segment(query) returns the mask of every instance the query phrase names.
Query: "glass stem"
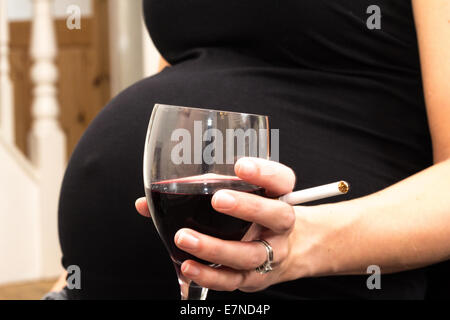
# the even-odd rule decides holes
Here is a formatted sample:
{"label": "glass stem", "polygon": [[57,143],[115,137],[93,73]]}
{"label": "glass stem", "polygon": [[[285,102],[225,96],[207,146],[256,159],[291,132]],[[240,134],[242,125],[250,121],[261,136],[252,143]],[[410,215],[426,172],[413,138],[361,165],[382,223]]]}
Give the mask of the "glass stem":
{"label": "glass stem", "polygon": [[208,292],[208,288],[201,287],[193,281],[186,278],[182,273],[180,269],[180,265],[174,262],[174,264],[177,274],[180,287],[181,300],[206,300]]}

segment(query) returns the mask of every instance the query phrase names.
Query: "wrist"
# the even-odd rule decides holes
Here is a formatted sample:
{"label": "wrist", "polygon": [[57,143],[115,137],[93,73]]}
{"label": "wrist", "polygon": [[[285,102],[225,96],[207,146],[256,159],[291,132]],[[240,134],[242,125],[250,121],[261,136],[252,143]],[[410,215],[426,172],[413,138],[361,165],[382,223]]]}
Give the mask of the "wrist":
{"label": "wrist", "polygon": [[294,207],[296,214],[296,222],[295,227],[291,235],[291,249],[288,261],[289,269],[285,276],[291,280],[306,277],[312,277],[342,274],[348,273],[350,268],[348,261],[353,261],[352,256],[352,248],[355,244],[357,232],[355,231],[360,215],[356,207],[351,200],[339,203],[316,206],[300,206]]}

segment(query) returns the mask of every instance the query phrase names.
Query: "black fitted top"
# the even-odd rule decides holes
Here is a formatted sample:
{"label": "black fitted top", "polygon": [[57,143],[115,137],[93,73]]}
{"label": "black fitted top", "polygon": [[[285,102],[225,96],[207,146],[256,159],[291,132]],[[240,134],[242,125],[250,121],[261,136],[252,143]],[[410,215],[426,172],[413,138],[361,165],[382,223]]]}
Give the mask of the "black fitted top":
{"label": "black fitted top", "polygon": [[[350,181],[353,189],[348,196],[326,202],[355,198],[376,192],[417,172],[432,164],[432,152],[422,89],[418,49],[410,0],[245,0],[144,0],[145,19],[155,45],[171,67],[130,87],[110,102],[89,127],[75,150],[68,167],[61,192],[59,223],[64,266],[79,265],[83,273],[81,290],[71,292],[75,298],[179,298],[176,277],[168,256],[150,220],[139,216],[134,210],[134,200],[144,194],[142,178],[142,158],[146,130],[153,104],[159,103],[236,111],[269,115],[272,128],[280,129],[280,161],[293,168],[298,177],[297,189],[323,184],[342,179]],[[340,276],[298,280],[273,286],[258,294],[233,293],[229,294],[211,292],[210,298],[236,297],[295,298],[424,298],[428,279],[422,269],[390,275],[382,275],[382,290],[367,290],[365,276]],[[371,14],[365,13],[370,5],[377,5],[381,10],[381,29],[369,29],[365,23]]]}

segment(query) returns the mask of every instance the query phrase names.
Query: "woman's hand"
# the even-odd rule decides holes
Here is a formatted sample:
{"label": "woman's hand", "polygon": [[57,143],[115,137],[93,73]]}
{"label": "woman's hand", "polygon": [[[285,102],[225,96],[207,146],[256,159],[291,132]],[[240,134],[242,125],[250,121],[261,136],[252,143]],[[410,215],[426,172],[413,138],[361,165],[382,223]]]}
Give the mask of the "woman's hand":
{"label": "woman's hand", "polygon": [[[177,247],[199,258],[223,266],[219,268],[212,268],[189,259],[183,263],[181,269],[184,275],[198,284],[211,289],[223,291],[232,291],[237,289],[248,292],[258,291],[266,288],[273,284],[290,280],[292,272],[290,263],[295,239],[294,229],[296,217],[294,207],[278,200],[262,197],[252,194],[230,190],[220,190],[213,195],[212,202],[214,209],[222,213],[254,223],[243,241],[226,241],[203,234],[190,229],[182,229],[177,232],[174,240]],[[265,188],[267,196],[276,197],[291,192],[295,184],[295,174],[290,168],[278,163],[255,158],[243,158],[236,163],[235,170],[237,176],[250,183]],[[257,239],[264,239],[273,247],[273,271],[263,275],[254,270],[267,260],[267,251],[262,243],[251,241]],[[136,208],[142,215],[149,216],[145,200],[141,199],[136,202]]]}

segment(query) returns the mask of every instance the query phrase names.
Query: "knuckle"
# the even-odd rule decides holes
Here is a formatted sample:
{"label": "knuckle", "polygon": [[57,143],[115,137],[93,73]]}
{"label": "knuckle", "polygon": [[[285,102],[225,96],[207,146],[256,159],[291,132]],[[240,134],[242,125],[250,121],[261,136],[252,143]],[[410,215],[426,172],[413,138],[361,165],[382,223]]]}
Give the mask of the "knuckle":
{"label": "knuckle", "polygon": [[242,273],[236,273],[238,274],[234,274],[231,278],[226,279],[229,281],[223,281],[226,283],[225,286],[225,290],[231,292],[240,289],[242,282],[243,284],[244,278],[244,277]]}
{"label": "knuckle", "polygon": [[256,197],[250,197],[248,198],[241,198],[241,200],[243,211],[245,211],[249,218],[249,219],[253,219],[254,216],[261,212],[263,208],[262,203],[262,199],[260,199]]}
{"label": "knuckle", "polygon": [[283,210],[283,214],[281,218],[279,219],[279,223],[278,227],[280,232],[285,232],[291,229],[293,226],[295,222],[295,216],[291,207],[289,206],[288,210]]}
{"label": "knuckle", "polygon": [[204,252],[205,256],[208,256],[208,259],[212,262],[216,261],[220,255],[221,251],[222,251],[221,246],[216,243],[212,243],[214,244],[209,244],[207,248],[205,248],[203,252]]}
{"label": "knuckle", "polygon": [[234,291],[238,289],[238,286],[234,283],[231,281],[224,279],[224,280],[220,285],[216,286],[216,290],[221,291],[225,291],[230,292]]}
{"label": "knuckle", "polygon": [[287,246],[280,246],[282,247],[278,248],[277,249],[274,253],[274,260],[278,262],[283,261],[287,258],[289,250]]}
{"label": "knuckle", "polygon": [[251,286],[251,287],[240,288],[240,291],[247,293],[255,293],[262,290],[261,288],[255,286]]}
{"label": "knuckle", "polygon": [[217,275],[211,274],[208,278],[203,280],[203,282],[198,281],[197,283],[202,286],[216,291],[228,291],[229,287],[230,287],[228,283],[224,279],[220,279]]}
{"label": "knuckle", "polygon": [[[246,266],[247,269],[249,267],[253,269],[258,267],[262,265],[264,262],[266,258],[266,253],[264,248],[260,245],[258,245],[262,247],[258,249],[254,254],[250,255],[249,256],[249,262]],[[262,249],[264,249],[264,253],[263,251]]]}
{"label": "knuckle", "polygon": [[253,293],[258,292],[267,288],[268,287],[267,280],[267,276],[263,276],[265,277],[259,277],[259,279],[249,278],[239,289],[240,291],[248,293]]}
{"label": "knuckle", "polygon": [[236,290],[239,288],[235,285],[225,285],[225,290],[223,291],[225,291],[231,292]]}

